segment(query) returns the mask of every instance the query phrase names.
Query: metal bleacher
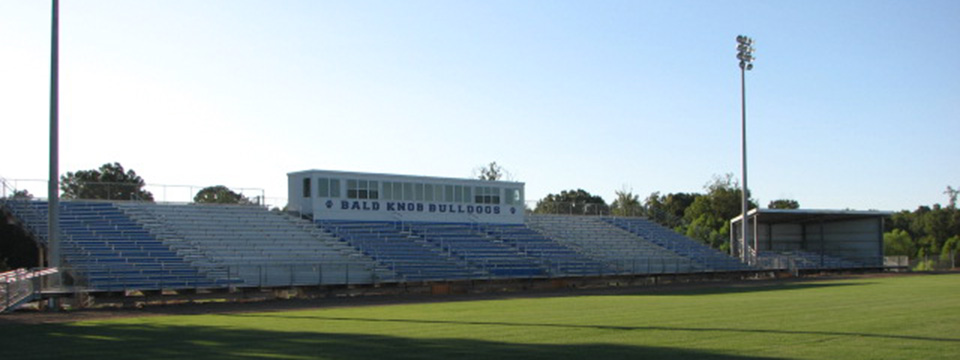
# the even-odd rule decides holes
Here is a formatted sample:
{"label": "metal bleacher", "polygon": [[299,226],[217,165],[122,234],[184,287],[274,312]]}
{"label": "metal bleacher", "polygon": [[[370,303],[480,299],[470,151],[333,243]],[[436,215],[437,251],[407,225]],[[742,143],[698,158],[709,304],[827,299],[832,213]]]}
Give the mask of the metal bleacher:
{"label": "metal bleacher", "polygon": [[317,224],[382,264],[396,271],[404,280],[412,281],[502,278],[526,278],[572,276],[593,276],[616,273],[616,269],[601,260],[595,259],[552,239],[521,224],[412,222],[375,222],[318,220]]}
{"label": "metal bleacher", "polygon": [[[458,280],[540,278],[626,274],[651,274],[749,270],[748,266],[717,251],[643,219],[529,214],[524,224],[462,223],[385,221],[305,220],[256,206],[234,205],[163,204],[136,202],[66,201],[61,203],[61,235],[64,260],[63,272],[73,275],[77,285],[101,291],[361,284]],[[40,243],[46,242],[46,201],[9,200],[2,203]]]}
{"label": "metal bleacher", "polygon": [[488,272],[473,266],[464,259],[460,258],[418,235],[403,229],[401,223],[389,222],[374,222],[317,220],[318,226],[336,236],[357,250],[374,259],[381,265],[393,270],[405,281],[450,280],[481,278],[491,276]]}
{"label": "metal bleacher", "polygon": [[181,205],[138,203],[124,203],[121,207],[180,254],[191,264],[229,280],[237,282],[237,286],[277,286],[370,283],[393,280],[396,274],[384,268],[377,268],[372,260],[342,243],[337,239],[315,227],[311,223],[256,206],[230,205]]}
{"label": "metal bleacher", "polygon": [[[223,284],[187,262],[168,246],[156,238],[110,202],[65,201],[60,203],[60,235],[64,269],[73,275],[77,283],[90,289],[108,291],[135,289],[141,290],[215,287]],[[7,206],[43,244],[47,242],[47,201],[6,201]]]}
{"label": "metal bleacher", "polygon": [[693,260],[704,271],[730,271],[749,270],[751,267],[730,256],[719,251],[646,219],[640,218],[604,217],[602,221],[625,230],[678,255]]}
{"label": "metal bleacher", "polygon": [[569,247],[578,249],[582,253],[611,265],[620,273],[642,274],[647,273],[673,273],[697,271],[701,267],[698,263],[608,223],[597,217],[561,215],[532,214],[527,216],[527,226]]}
{"label": "metal bleacher", "polygon": [[543,265],[547,267],[551,275],[558,276],[594,276],[614,273],[616,269],[600,261],[592,258],[570,247],[564,245],[522,224],[480,224],[480,228],[484,233],[498,241],[511,246],[521,253],[529,257],[541,259]]}
{"label": "metal bleacher", "polygon": [[421,237],[439,247],[444,252],[457,257],[495,277],[510,278],[543,277],[548,274],[540,259],[522,253],[512,246],[503,242],[481,230],[479,224],[418,222],[401,225],[413,235]]}

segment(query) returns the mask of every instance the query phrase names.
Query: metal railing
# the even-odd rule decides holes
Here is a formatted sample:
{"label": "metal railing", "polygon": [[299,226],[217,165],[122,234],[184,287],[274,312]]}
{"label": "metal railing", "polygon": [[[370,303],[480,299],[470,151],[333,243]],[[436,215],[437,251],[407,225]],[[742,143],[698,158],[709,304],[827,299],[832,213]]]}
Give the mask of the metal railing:
{"label": "metal railing", "polygon": [[831,270],[881,269],[885,267],[884,259],[879,257],[858,257],[854,258],[846,257],[840,257],[824,254],[809,253],[804,255],[796,254],[761,254],[755,258],[755,266],[762,269],[784,271],[795,273],[802,271]]}
{"label": "metal railing", "polygon": [[332,262],[328,263],[274,264],[226,265],[226,278],[231,285],[237,287],[277,287],[310,286],[345,285],[360,284],[376,284],[388,279],[382,279],[376,270],[370,264],[362,263],[353,263]]}
{"label": "metal railing", "polygon": [[37,269],[33,270],[21,269],[0,273],[0,313],[11,311],[24,303],[32,300],[41,294],[42,286],[42,277],[57,273],[59,269],[53,268],[46,269]]}

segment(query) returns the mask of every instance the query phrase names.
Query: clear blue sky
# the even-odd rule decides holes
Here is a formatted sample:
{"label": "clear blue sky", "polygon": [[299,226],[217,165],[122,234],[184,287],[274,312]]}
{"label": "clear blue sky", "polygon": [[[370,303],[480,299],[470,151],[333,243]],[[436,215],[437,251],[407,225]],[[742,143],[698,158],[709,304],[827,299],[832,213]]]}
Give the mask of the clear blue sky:
{"label": "clear blue sky", "polygon": [[[264,188],[269,198],[286,197],[286,173],[311,168],[471,178],[473,168],[495,160],[526,184],[528,201],[567,189],[582,188],[611,202],[615,190],[626,188],[643,197],[652,192],[700,192],[715,174],[740,174],[740,78],[734,40],[741,32],[756,39],[756,68],[747,74],[749,185],[762,205],[778,197],[798,200],[804,208],[905,209],[946,202],[945,186],[960,187],[960,1],[335,1],[148,1],[62,0],[61,5],[61,172],[89,169],[115,161],[135,170],[150,183]],[[2,149],[0,176],[10,179],[46,179],[48,148],[49,1],[0,0],[0,122]],[[32,184],[31,192],[45,197],[44,185]]]}

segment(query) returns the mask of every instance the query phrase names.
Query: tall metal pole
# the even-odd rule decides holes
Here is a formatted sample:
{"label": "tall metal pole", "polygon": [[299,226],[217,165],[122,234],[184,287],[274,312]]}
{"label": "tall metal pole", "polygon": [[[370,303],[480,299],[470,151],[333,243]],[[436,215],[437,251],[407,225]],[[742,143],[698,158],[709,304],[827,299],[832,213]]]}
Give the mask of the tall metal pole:
{"label": "tall metal pole", "polygon": [[59,140],[58,131],[58,23],[58,15],[59,9],[58,0],[52,0],[51,65],[50,92],[50,139],[48,195],[48,242],[49,254],[48,261],[50,267],[61,267],[59,229],[59,193],[58,144]]}
{"label": "tall metal pole", "polygon": [[745,68],[741,65],[741,79],[742,125],[742,201],[741,233],[742,241],[741,245],[742,258],[748,258],[746,252],[748,241],[748,220],[747,216],[748,206],[748,200],[747,165],[747,153],[746,130],[746,117],[745,94]]}
{"label": "tall metal pole", "polygon": [[[741,259],[747,261],[752,261],[747,250],[749,242],[748,237],[748,192],[747,169],[746,117],[745,84],[745,72],[752,69],[754,61],[752,44],[753,40],[747,36],[739,35],[736,39],[738,43],[738,53],[737,57],[740,61],[739,66],[741,70],[741,96],[742,118],[742,191],[741,239],[740,244]],[[756,243],[753,248],[756,252]]]}

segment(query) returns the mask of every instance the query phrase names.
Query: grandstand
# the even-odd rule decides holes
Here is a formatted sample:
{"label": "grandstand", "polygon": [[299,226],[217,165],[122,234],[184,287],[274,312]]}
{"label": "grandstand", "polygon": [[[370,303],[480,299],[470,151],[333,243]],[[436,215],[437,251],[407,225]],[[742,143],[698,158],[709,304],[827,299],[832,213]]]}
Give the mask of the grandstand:
{"label": "grandstand", "polygon": [[[290,174],[290,212],[271,211],[255,205],[210,205],[109,201],[61,201],[60,222],[63,262],[62,272],[74,289],[97,292],[265,288],[308,286],[343,286],[489,280],[578,278],[583,277],[754,272],[766,263],[755,261],[750,265],[642,218],[526,214],[522,183],[309,170]],[[47,201],[1,199],[4,216],[14,220],[39,245],[47,244]],[[845,259],[793,249],[792,267],[843,268],[855,265]],[[780,267],[784,252],[765,264]]]}
{"label": "grandstand", "polygon": [[[526,224],[354,221],[317,219],[313,222],[254,206],[223,206],[121,202],[66,201],[61,203],[61,226],[65,266],[70,269],[76,284],[94,291],[181,289],[229,287],[266,287],[308,285],[362,284],[483,279],[538,278],[717,271],[703,266],[704,261],[683,256],[608,223],[609,219],[585,217],[530,215]],[[5,205],[42,244],[46,241],[46,201],[5,201]]]}

